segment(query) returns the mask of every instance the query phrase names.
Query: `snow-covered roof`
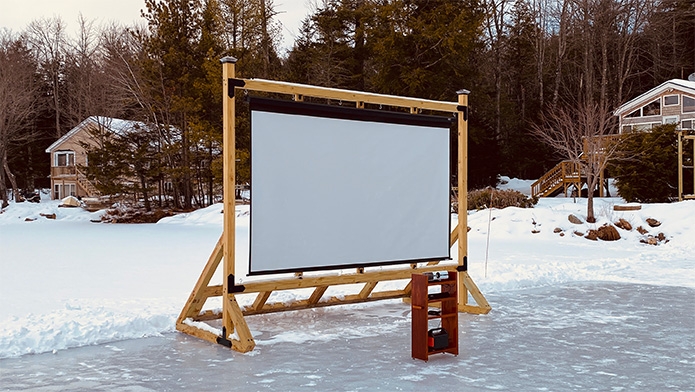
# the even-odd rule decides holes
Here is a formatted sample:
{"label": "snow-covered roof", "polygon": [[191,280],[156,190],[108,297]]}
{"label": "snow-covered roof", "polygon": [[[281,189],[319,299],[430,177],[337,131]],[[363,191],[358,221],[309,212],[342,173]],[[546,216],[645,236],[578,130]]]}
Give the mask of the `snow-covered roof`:
{"label": "snow-covered roof", "polygon": [[652,97],[656,97],[670,90],[676,90],[695,96],[695,81],[692,81],[680,79],[671,79],[625,103],[619,107],[614,111],[614,115],[619,116],[627,112],[631,112],[646,101],[650,101]]}
{"label": "snow-covered roof", "polygon": [[129,130],[146,127],[145,123],[137,121],[119,119],[115,118],[99,116],[90,116],[53,143],[46,149],[45,153],[50,153],[58,147],[64,142],[72,137],[79,132],[87,128],[91,125],[95,125],[102,126],[117,134],[123,134]]}

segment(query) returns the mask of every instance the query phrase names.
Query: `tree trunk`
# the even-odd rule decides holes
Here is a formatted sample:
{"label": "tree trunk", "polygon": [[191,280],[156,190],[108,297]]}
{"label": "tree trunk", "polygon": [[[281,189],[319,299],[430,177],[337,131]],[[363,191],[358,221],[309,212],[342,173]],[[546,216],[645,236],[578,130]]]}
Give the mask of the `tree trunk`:
{"label": "tree trunk", "polygon": [[3,167],[6,174],[10,182],[12,187],[13,199],[17,202],[22,202],[24,201],[22,197],[19,192],[14,174],[10,170],[7,158],[7,152],[5,151],[3,158]]}
{"label": "tree trunk", "polygon": [[138,177],[140,177],[140,183],[143,195],[144,203],[145,208],[147,212],[151,212],[151,206],[149,198],[149,194],[147,190],[147,186],[146,179],[144,174],[142,174]]}
{"label": "tree trunk", "polygon": [[[5,208],[9,205],[7,195],[7,190],[5,176],[5,171],[2,169],[0,169],[0,196],[2,200],[2,204],[1,204],[0,208]],[[2,152],[0,155],[0,166],[4,168],[6,153]]]}
{"label": "tree trunk", "polygon": [[587,217],[586,219],[588,223],[595,223],[596,221],[594,210],[594,191],[596,184],[595,185],[596,180],[596,176],[592,174],[592,169],[588,167],[587,174]]}

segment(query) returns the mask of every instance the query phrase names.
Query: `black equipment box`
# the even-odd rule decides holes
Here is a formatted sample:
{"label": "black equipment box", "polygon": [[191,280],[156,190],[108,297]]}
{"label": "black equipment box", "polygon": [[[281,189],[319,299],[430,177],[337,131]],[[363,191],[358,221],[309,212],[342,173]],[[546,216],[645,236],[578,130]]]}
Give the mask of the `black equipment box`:
{"label": "black equipment box", "polygon": [[444,349],[448,347],[448,333],[442,328],[437,328],[428,330],[428,347],[433,350],[440,350]]}

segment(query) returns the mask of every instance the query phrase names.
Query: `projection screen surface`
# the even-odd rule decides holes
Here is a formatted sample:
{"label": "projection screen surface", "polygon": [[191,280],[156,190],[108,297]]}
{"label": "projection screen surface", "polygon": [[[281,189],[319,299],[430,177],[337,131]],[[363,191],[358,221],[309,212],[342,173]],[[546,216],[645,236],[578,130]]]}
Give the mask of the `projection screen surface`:
{"label": "projection screen surface", "polygon": [[359,267],[450,259],[450,118],[390,113],[359,109],[251,98],[251,202],[249,275]]}

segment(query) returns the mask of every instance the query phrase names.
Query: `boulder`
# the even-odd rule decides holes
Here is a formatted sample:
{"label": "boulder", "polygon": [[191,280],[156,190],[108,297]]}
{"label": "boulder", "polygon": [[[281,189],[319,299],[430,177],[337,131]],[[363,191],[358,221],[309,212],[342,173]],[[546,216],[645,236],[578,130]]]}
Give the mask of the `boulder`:
{"label": "boulder", "polygon": [[585,237],[586,238],[590,240],[597,241],[598,237],[598,231],[596,230],[589,230]]}
{"label": "boulder", "polygon": [[571,223],[576,224],[581,224],[583,223],[581,219],[572,214],[571,213],[568,217],[568,219]]}
{"label": "boulder", "polygon": [[619,228],[627,231],[631,231],[632,230],[632,226],[629,222],[622,218],[621,218],[614,224]]}
{"label": "boulder", "polygon": [[661,221],[660,223],[658,220],[651,218],[647,218],[646,220],[647,224],[651,227],[657,227],[661,225]]}
{"label": "boulder", "polygon": [[597,230],[597,237],[602,240],[607,241],[612,241],[619,240],[621,237],[617,230],[613,225],[606,224],[602,226]]}

